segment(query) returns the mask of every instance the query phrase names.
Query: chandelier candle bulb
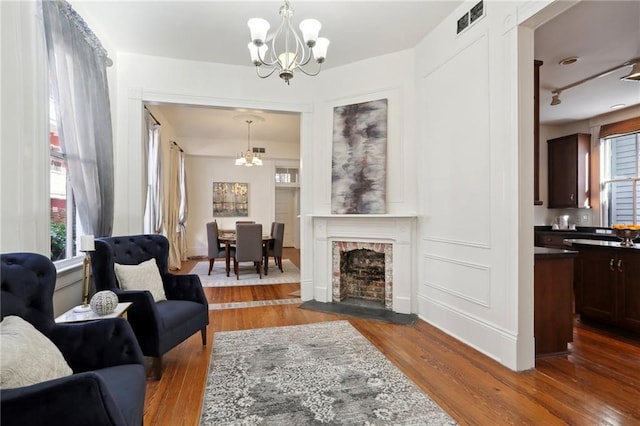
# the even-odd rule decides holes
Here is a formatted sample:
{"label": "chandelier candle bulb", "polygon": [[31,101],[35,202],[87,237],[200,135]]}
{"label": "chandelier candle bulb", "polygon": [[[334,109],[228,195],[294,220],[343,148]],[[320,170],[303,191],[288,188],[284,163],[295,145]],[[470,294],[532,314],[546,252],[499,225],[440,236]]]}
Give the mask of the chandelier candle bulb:
{"label": "chandelier candle bulb", "polygon": [[252,63],[256,66],[260,66],[262,63],[262,58],[265,58],[268,49],[268,45],[264,44],[258,46],[252,42],[249,42],[248,47],[250,52],[251,58]]}
{"label": "chandelier candle bulb", "polygon": [[305,19],[300,23],[299,27],[303,35],[304,40],[306,45],[310,47],[314,47],[318,38],[319,32],[321,28],[321,24],[318,20],[314,19]]}
{"label": "chandelier candle bulb", "polygon": [[251,34],[251,38],[253,43],[259,46],[263,44],[266,39],[267,33],[270,27],[269,22],[264,19],[260,18],[253,18],[248,21],[248,26],[250,30]]}
{"label": "chandelier candle bulb", "polygon": [[315,59],[320,64],[324,62],[330,41],[327,38],[319,37],[316,42],[315,46],[312,49],[313,54]]}

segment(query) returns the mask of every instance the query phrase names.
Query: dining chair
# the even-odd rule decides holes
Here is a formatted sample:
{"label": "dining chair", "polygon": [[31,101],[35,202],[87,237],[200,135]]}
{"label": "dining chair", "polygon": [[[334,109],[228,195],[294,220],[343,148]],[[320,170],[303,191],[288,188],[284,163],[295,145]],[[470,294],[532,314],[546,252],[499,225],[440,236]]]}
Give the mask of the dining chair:
{"label": "dining chair", "polygon": [[274,260],[279,269],[283,272],[282,259],[283,246],[284,230],[284,223],[274,222],[273,221],[271,229],[271,237],[274,237],[269,243],[267,251],[267,262],[269,257],[274,257]]}
{"label": "dining chair", "polygon": [[264,252],[262,238],[262,224],[236,224],[236,244],[234,260],[234,271],[239,281],[239,262],[253,262],[256,268],[256,272],[260,275],[260,279],[262,279],[262,263]]}
{"label": "dining chair", "polygon": [[[208,275],[210,275],[213,268],[215,258],[221,258],[226,259],[227,253],[226,254],[227,247],[226,245],[222,245],[219,238],[219,232],[217,223],[215,220],[206,224],[208,244],[208,252],[209,266]],[[228,256],[233,257],[235,254],[235,247],[229,247],[230,252]]]}

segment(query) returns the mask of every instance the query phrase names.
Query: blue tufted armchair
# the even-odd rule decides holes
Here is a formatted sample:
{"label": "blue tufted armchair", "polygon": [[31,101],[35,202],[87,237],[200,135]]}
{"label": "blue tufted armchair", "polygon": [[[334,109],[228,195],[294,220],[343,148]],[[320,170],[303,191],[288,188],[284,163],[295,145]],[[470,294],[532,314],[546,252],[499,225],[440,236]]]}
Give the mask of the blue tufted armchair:
{"label": "blue tufted armchair", "polygon": [[[206,327],[208,323],[208,304],[199,277],[195,275],[175,275],[168,272],[169,242],[165,236],[152,234],[101,238],[95,240],[95,251],[91,257],[93,272],[93,280],[96,290],[112,290],[117,294],[120,302],[133,302],[126,314],[145,356],[153,357],[153,368],[155,377],[159,379],[162,373],[162,356],[167,352],[200,330],[203,345],[206,345]],[[136,265],[155,258],[163,283],[167,300],[155,302],[149,291],[124,290],[120,289],[115,276],[114,264]]]}
{"label": "blue tufted armchair", "polygon": [[53,315],[53,296],[56,279],[56,268],[47,257],[33,253],[9,253],[0,255],[1,294],[0,299],[1,317],[18,316],[30,323],[56,345],[73,371],[72,375],[23,387],[0,390],[0,423],[4,426],[18,425],[22,426],[46,424],[51,425],[142,425],[146,378],[143,355],[128,322],[122,318],[94,321],[82,323],[56,324]]}

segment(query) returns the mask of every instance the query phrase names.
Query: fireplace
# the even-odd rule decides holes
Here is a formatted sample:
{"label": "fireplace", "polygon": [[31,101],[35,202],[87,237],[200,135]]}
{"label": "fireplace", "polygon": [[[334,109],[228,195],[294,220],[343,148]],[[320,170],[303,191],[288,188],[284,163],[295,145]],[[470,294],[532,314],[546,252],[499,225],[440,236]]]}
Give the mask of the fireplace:
{"label": "fireplace", "polygon": [[[348,299],[366,303],[375,303],[379,308],[407,314],[414,312],[413,265],[414,240],[416,219],[415,215],[390,214],[358,215],[313,215],[313,279],[301,281],[301,292],[303,300],[316,300],[320,302],[337,302]],[[366,284],[375,281],[375,285],[361,287],[358,293],[345,296],[351,290],[342,287],[340,268],[342,253],[346,253],[357,249],[355,270],[361,272],[370,268],[358,264],[366,261],[381,263],[384,255],[384,284],[381,276],[368,276],[362,279]],[[356,278],[352,277],[345,281],[357,281],[357,271]],[[376,271],[367,272],[380,272],[380,267],[376,267]],[[384,288],[384,296],[381,295]]]}
{"label": "fireplace", "polygon": [[351,242],[347,241],[334,241],[332,245],[332,301],[337,302],[355,304],[363,306],[384,308],[392,311],[393,301],[393,244],[383,243]]}

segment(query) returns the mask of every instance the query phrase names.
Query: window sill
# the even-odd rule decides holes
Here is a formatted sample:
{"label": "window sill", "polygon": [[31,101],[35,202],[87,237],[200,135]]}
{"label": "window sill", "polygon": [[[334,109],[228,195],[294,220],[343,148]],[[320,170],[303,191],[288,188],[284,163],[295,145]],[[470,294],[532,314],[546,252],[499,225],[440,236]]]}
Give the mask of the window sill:
{"label": "window sill", "polygon": [[57,272],[56,291],[58,290],[76,283],[82,280],[82,270],[83,256],[76,256],[76,257],[55,262],[54,263]]}

